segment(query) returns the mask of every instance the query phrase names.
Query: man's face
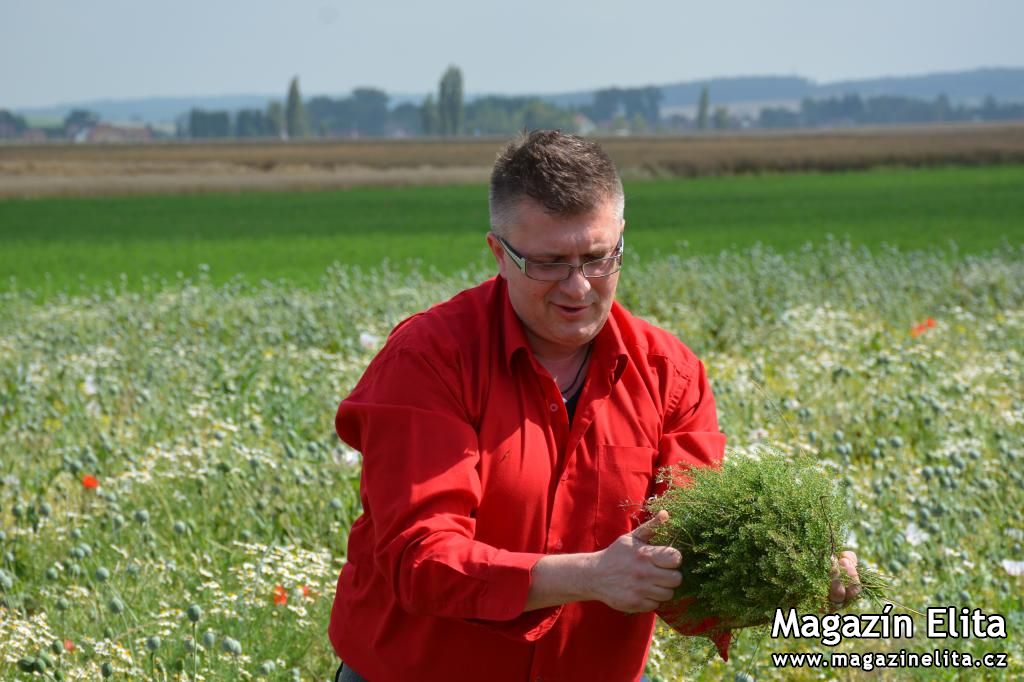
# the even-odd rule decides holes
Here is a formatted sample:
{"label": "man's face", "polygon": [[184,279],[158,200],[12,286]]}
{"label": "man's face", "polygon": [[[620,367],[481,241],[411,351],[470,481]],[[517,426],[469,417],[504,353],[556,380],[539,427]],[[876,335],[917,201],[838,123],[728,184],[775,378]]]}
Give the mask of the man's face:
{"label": "man's face", "polygon": [[[527,277],[506,253],[494,235],[488,234],[488,243],[498,263],[499,273],[507,282],[511,304],[524,325],[533,351],[542,359],[560,359],[572,354],[595,337],[608,317],[619,277],[618,273],[602,278],[585,278],[577,268],[567,280],[555,282],[539,281]],[[504,238],[512,249],[531,262],[567,262],[575,265],[612,255],[617,246],[625,223],[618,217],[615,201],[605,201],[590,213],[570,218],[552,216],[533,200],[524,198],[520,203],[512,225]]]}

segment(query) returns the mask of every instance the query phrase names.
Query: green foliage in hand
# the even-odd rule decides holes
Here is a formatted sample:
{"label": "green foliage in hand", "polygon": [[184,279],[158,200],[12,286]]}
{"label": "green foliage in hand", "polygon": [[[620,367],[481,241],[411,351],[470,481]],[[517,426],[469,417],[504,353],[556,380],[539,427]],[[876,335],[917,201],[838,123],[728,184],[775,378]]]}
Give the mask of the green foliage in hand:
{"label": "green foliage in hand", "polygon": [[758,457],[727,456],[721,469],[702,468],[668,471],[662,474],[673,483],[665,494],[648,502],[650,512],[666,509],[671,516],[651,540],[652,544],[671,545],[681,551],[683,580],[674,597],[688,601],[687,618],[694,621],[714,615],[732,627],[747,627],[770,622],[777,608],[794,608],[811,613],[827,609],[832,557],[838,552],[837,539],[845,538],[849,527],[848,507],[831,477],[808,458],[795,458],[771,452]]}

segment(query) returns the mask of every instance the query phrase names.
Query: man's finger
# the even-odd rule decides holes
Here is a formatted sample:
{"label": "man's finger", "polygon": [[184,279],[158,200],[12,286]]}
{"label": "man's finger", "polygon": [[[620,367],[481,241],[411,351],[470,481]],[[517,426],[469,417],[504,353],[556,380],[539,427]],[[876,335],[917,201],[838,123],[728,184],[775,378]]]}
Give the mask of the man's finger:
{"label": "man's finger", "polygon": [[846,588],[841,580],[833,580],[830,587],[829,596],[830,601],[834,604],[842,604],[846,599]]}
{"label": "man's finger", "polygon": [[656,528],[668,520],[670,514],[665,510],[661,510],[656,515],[633,531],[633,535],[640,540],[644,542],[648,542],[652,536]]}
{"label": "man's finger", "polygon": [[681,565],[682,559],[682,555],[677,549],[670,547],[657,547],[650,555],[651,561],[656,567],[666,569],[676,569]]}

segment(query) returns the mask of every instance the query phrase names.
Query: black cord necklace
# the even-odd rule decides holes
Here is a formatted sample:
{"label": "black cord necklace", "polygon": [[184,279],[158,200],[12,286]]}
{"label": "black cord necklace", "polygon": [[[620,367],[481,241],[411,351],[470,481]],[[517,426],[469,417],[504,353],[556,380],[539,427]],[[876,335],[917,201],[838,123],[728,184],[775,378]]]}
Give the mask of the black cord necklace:
{"label": "black cord necklace", "polygon": [[582,361],[573,380],[567,389],[563,391],[560,390],[564,401],[567,401],[569,396],[573,395],[573,390],[579,380],[583,370],[587,363],[592,349],[592,343],[588,344],[586,352]]}

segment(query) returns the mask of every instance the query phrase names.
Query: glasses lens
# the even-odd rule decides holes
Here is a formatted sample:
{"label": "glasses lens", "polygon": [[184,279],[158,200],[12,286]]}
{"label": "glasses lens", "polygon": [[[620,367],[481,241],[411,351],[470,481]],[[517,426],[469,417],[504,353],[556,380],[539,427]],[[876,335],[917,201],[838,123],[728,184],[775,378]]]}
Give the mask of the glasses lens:
{"label": "glasses lens", "polygon": [[526,274],[531,278],[544,281],[559,281],[568,278],[571,268],[570,264],[562,263],[536,263],[527,261],[527,265]]}
{"label": "glasses lens", "polygon": [[583,267],[585,275],[589,277],[601,277],[608,276],[617,272],[620,268],[620,259],[617,257],[611,257],[592,261],[585,263]]}

